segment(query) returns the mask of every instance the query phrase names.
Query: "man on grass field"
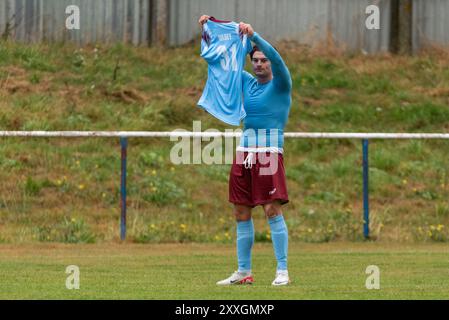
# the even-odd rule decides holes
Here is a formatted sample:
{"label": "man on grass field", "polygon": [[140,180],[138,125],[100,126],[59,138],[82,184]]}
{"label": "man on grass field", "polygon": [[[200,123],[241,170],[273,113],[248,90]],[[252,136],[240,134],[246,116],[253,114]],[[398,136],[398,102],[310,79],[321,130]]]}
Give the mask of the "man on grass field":
{"label": "man on grass field", "polygon": [[[230,172],[229,189],[229,201],[234,204],[234,213],[237,224],[237,247],[238,269],[229,277],[216,283],[217,285],[250,284],[254,281],[251,268],[251,252],[254,241],[254,226],[252,218],[252,209],[258,205],[262,205],[270,227],[274,253],[277,260],[277,269],[272,285],[278,286],[290,284],[287,266],[288,244],[288,233],[282,212],[282,206],[289,201],[287,191],[283,157],[284,128],[287,122],[291,103],[292,80],[288,69],[278,52],[254,30],[251,25],[242,22],[238,25],[240,36],[250,40],[254,44],[250,53],[252,66],[255,77],[245,71],[241,75],[244,114],[244,131]],[[211,36],[204,36],[204,29],[210,30],[214,28],[213,23],[227,23],[204,15],[198,20],[203,32],[203,40]],[[234,59],[236,54],[234,49]]]}

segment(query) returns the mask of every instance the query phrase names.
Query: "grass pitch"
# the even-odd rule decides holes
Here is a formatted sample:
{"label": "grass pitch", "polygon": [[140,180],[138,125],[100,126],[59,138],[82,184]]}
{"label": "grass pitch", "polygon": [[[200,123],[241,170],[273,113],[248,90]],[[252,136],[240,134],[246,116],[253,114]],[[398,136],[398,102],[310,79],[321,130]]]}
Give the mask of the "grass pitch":
{"label": "grass pitch", "polygon": [[[235,249],[233,245],[181,244],[148,245],[118,244],[72,245],[59,244],[0,245],[0,299],[219,299],[397,299],[449,299],[449,247],[443,244],[397,244],[389,245],[374,243],[345,243],[318,244],[291,243],[289,253],[289,270],[293,283],[287,287],[274,287],[270,285],[275,273],[275,262],[271,244],[256,244],[253,254],[253,268],[255,283],[250,286],[217,287],[215,282],[229,275],[236,267]],[[68,290],[65,286],[67,276],[65,272],[67,265],[77,265],[80,269],[80,290]],[[369,290],[364,286],[368,276],[365,271],[370,264],[380,267],[380,290]]]}

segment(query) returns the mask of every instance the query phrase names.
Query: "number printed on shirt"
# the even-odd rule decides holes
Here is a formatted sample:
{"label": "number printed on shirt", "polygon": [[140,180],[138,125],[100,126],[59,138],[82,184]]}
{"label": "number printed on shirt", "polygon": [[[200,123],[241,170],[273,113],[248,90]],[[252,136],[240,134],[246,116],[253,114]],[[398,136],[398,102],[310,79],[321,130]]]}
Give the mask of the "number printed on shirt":
{"label": "number printed on shirt", "polygon": [[217,48],[218,54],[222,55],[222,59],[220,61],[221,67],[222,65],[223,70],[228,71],[232,68],[232,71],[238,71],[237,56],[237,49],[235,43],[230,49],[230,55],[226,47],[227,46],[222,45]]}

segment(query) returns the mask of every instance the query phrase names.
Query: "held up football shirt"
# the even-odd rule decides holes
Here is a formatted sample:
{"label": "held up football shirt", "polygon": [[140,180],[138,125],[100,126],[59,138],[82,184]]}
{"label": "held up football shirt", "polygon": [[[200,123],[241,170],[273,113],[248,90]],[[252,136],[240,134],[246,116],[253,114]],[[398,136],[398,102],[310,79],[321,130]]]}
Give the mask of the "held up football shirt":
{"label": "held up football shirt", "polygon": [[240,122],[246,115],[243,105],[242,88],[242,74],[246,60],[246,56],[252,49],[251,43],[247,36],[239,33],[239,24],[229,21],[221,21],[211,18],[203,26],[201,46],[201,56],[208,64],[208,78],[198,105],[215,117],[228,124],[238,126]]}

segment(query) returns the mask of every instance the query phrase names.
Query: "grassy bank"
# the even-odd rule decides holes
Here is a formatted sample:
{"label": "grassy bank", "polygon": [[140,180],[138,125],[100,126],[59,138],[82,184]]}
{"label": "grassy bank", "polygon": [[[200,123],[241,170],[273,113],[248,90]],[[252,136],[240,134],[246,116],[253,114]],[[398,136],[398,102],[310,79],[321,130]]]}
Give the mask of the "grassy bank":
{"label": "grassy bank", "polygon": [[[223,130],[228,127],[195,107],[205,82],[207,66],[199,57],[197,44],[171,49],[93,46],[80,49],[69,45],[23,45],[3,41],[0,45],[0,130],[142,130],[169,131],[180,128],[192,131],[192,121],[200,119],[203,131],[210,128]],[[347,55],[314,52],[284,44],[278,47],[287,62],[293,78],[293,101],[287,131],[328,132],[446,132],[449,126],[449,58],[441,53],[427,53],[412,57]],[[119,215],[120,151],[118,139],[44,139],[0,138],[0,242],[96,242],[117,240]],[[173,143],[165,139],[130,139],[128,160],[129,240],[137,242],[233,242],[235,232],[231,206],[227,201],[227,184],[229,165],[172,165],[169,156]],[[449,184],[447,160],[449,145],[446,141],[401,141],[372,141],[370,151],[371,231],[376,241],[449,241]],[[285,208],[291,239],[305,242],[361,241],[362,215],[361,144],[355,140],[287,140],[285,159],[291,201]],[[260,208],[255,211],[258,241],[270,241],[269,229]]]}

